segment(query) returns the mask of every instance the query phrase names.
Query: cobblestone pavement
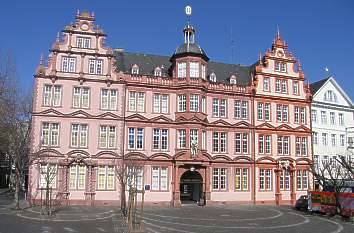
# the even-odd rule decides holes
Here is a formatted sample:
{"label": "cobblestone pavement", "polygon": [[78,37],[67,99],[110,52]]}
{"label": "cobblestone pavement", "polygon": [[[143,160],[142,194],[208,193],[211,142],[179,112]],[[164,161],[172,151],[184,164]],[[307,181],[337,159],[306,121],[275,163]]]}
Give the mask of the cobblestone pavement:
{"label": "cobblestone pavement", "polygon": [[[243,232],[302,233],[350,233],[354,233],[354,224],[350,222],[344,222],[337,217],[331,218],[324,216],[312,215],[294,210],[288,206],[264,206],[242,205],[231,205],[209,206],[201,207],[189,205],[178,208],[163,206],[146,206],[144,213],[144,220],[147,232],[154,233],[178,233],[208,233]],[[41,215],[38,207],[30,208],[26,208],[20,211],[16,211],[12,209],[11,200],[3,195],[0,195],[0,233],[73,233],[77,232],[90,233],[105,232],[120,233],[127,232],[125,224],[124,224],[117,208],[109,207],[97,207],[79,206],[63,207],[56,212],[54,216],[48,217]]]}

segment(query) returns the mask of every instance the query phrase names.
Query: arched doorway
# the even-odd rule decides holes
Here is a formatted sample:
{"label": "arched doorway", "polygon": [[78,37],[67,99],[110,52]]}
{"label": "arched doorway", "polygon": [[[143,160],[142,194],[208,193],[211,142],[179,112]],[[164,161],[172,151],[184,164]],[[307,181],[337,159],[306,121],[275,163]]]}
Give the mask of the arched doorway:
{"label": "arched doorway", "polygon": [[195,203],[199,201],[201,197],[203,190],[203,179],[200,173],[196,171],[187,171],[182,174],[182,175],[180,179],[180,197],[181,203]]}

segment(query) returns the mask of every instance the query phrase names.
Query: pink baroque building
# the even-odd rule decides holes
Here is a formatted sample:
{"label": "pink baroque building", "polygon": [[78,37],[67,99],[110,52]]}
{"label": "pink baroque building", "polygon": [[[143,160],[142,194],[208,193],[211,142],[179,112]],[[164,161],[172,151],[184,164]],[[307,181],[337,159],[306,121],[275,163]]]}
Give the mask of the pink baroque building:
{"label": "pink baroque building", "polygon": [[115,168],[124,160],[135,160],[140,169],[134,178],[137,188],[145,190],[145,201],[153,203],[168,203],[179,205],[184,202],[196,202],[205,197],[207,203],[220,202],[266,204],[294,203],[297,198],[312,188],[312,177],[308,170],[312,160],[310,108],[311,95],[299,63],[288,50],[287,46],[278,33],[270,49],[252,65],[247,66],[210,61],[206,53],[195,41],[195,29],[188,23],[183,31],[184,41],[171,56],[153,55],[127,52],[122,49],[113,50],[104,46],[105,33],[94,23],[93,14],[78,12],[75,23],[64,28],[62,37],[58,37],[51,50],[47,65],[42,59],[35,74],[32,141],[32,151],[38,163],[31,164],[29,186],[31,201],[39,200],[45,181],[43,176],[49,164],[55,166],[51,183],[54,198],[69,204],[119,204],[121,195],[119,182],[115,174]]}

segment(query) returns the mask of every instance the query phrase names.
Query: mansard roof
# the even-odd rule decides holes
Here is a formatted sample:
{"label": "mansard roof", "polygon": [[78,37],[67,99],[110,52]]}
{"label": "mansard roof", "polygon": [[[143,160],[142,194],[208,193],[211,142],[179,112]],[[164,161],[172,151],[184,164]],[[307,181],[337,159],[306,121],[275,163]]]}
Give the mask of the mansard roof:
{"label": "mansard roof", "polygon": [[[171,67],[170,56],[153,55],[149,54],[137,53],[121,51],[115,51],[116,65],[117,70],[126,73],[131,73],[131,68],[134,64],[138,65],[139,69],[139,74],[144,75],[153,76],[155,68],[159,66],[162,70],[162,77],[172,77]],[[213,71],[216,75],[216,83],[222,83],[229,84],[229,79],[231,75],[235,75],[236,79],[237,85],[244,86],[249,86],[251,83],[251,77],[252,67],[248,66],[209,61],[207,67],[207,78]]]}

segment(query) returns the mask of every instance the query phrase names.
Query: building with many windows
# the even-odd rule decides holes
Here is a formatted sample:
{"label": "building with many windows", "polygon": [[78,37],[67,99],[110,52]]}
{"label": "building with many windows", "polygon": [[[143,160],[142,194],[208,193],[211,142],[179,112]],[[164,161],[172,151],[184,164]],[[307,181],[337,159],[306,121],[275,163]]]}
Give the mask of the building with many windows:
{"label": "building with many windows", "polygon": [[30,199],[39,200],[43,177],[47,164],[55,165],[54,178],[51,184],[55,198],[71,203],[102,204],[119,204],[121,188],[115,172],[117,166],[125,161],[135,161],[139,168],[133,178],[138,189],[145,189],[145,202],[164,202],[178,205],[184,202],[194,202],[205,196],[207,203],[218,202],[253,203],[293,203],[299,195],[305,194],[312,186],[312,178],[308,167],[312,160],[310,109],[311,94],[298,61],[293,56],[278,32],[270,49],[251,66],[211,62],[205,51],[195,42],[195,28],[188,23],[183,31],[184,42],[169,56],[153,55],[127,52],[122,49],[113,50],[104,44],[105,34],[94,22],[94,16],[86,12],[76,14],[76,23],[64,27],[63,37],[59,36],[51,48],[47,65],[42,59],[35,75],[32,139],[32,153],[39,160],[30,168]]}
{"label": "building with many windows", "polygon": [[336,158],[340,155],[348,156],[348,158],[353,157],[354,122],[354,106],[352,101],[335,80],[333,77],[330,77],[311,84],[311,90],[313,97],[312,107],[311,111],[312,117],[314,160],[319,166],[323,166],[323,163],[336,163]]}

